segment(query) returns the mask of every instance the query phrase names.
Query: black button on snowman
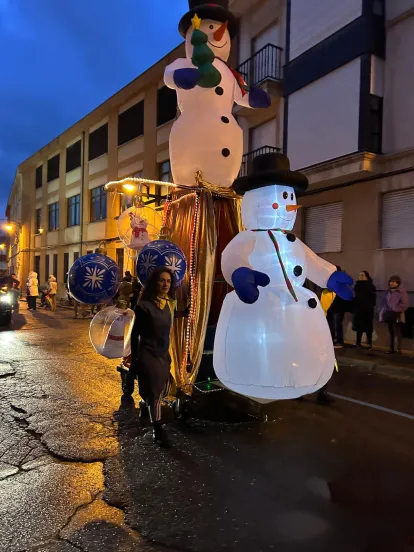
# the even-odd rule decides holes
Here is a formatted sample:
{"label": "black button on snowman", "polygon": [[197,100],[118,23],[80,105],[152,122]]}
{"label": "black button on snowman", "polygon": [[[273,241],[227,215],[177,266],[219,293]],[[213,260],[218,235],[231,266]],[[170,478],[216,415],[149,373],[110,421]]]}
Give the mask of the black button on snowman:
{"label": "black button on snowman", "polygon": [[242,205],[243,224],[247,230],[238,234],[222,253],[222,270],[226,281],[234,287],[235,291],[226,296],[219,319],[214,349],[214,366],[217,375],[226,386],[236,392],[259,399],[270,400],[295,398],[317,391],[331,378],[335,363],[335,356],[331,337],[324,313],[315,295],[302,285],[307,278],[323,288],[329,288],[344,299],[352,299],[351,278],[344,273],[336,271],[336,267],[319,257],[292,233],[299,207],[296,201],[296,191],[305,192],[309,183],[303,174],[291,170],[288,158],[283,154],[271,153],[258,156],[253,160],[253,170],[250,176],[238,178],[233,185],[236,192],[243,196]]}

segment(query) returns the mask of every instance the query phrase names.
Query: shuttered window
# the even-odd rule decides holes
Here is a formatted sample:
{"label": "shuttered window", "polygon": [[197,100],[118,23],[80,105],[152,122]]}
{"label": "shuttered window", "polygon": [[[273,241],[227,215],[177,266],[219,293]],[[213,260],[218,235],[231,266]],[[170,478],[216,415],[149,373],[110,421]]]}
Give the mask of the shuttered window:
{"label": "shuttered window", "polygon": [[382,210],[382,248],[390,248],[394,249],[403,248],[414,248],[414,187],[413,189],[403,190],[387,193],[383,195]]}
{"label": "shuttered window", "polygon": [[316,253],[340,252],[342,241],[342,229],[343,207],[342,203],[334,203],[307,208],[305,214],[305,243]]}
{"label": "shuttered window", "polygon": [[276,118],[266,123],[251,129],[251,150],[254,151],[266,146],[276,147],[276,137],[277,133]]}

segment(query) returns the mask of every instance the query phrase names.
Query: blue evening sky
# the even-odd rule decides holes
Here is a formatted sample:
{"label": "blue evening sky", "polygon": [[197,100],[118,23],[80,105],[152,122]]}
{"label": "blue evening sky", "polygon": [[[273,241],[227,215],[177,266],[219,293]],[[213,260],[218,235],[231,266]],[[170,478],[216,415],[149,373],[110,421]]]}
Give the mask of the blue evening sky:
{"label": "blue evening sky", "polygon": [[182,41],[177,28],[180,17],[188,10],[188,0],[0,0],[0,219],[3,218],[7,200],[17,166],[24,160],[92,110],[152,65]]}

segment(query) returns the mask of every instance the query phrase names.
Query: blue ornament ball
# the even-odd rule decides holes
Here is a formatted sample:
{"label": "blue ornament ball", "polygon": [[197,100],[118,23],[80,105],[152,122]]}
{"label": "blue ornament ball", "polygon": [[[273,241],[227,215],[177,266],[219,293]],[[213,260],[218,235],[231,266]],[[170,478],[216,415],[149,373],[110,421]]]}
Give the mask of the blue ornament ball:
{"label": "blue ornament ball", "polygon": [[69,292],[74,299],[83,304],[101,304],[109,302],[116,294],[118,290],[120,281],[120,269],[114,260],[105,255],[95,253],[82,256],[76,260],[70,269],[68,277],[68,284]]}
{"label": "blue ornament ball", "polygon": [[164,240],[155,240],[144,246],[139,255],[137,261],[137,274],[142,285],[145,285],[146,282],[153,270],[159,267],[166,267],[174,274],[174,287],[180,286],[185,277],[187,268],[187,263],[183,252],[177,245],[170,241]]}

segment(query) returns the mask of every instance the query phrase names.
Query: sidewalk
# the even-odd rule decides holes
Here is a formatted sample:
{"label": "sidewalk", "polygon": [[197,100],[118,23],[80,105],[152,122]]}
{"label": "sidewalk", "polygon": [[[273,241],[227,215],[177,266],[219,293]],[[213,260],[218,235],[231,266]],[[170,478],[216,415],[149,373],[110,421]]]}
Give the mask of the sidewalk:
{"label": "sidewalk", "polygon": [[374,371],[385,375],[403,377],[410,377],[414,378],[414,355],[411,353],[388,355],[384,351],[380,350],[357,349],[347,344],[343,349],[335,349],[337,360],[340,368],[350,366],[356,367],[370,371]]}

